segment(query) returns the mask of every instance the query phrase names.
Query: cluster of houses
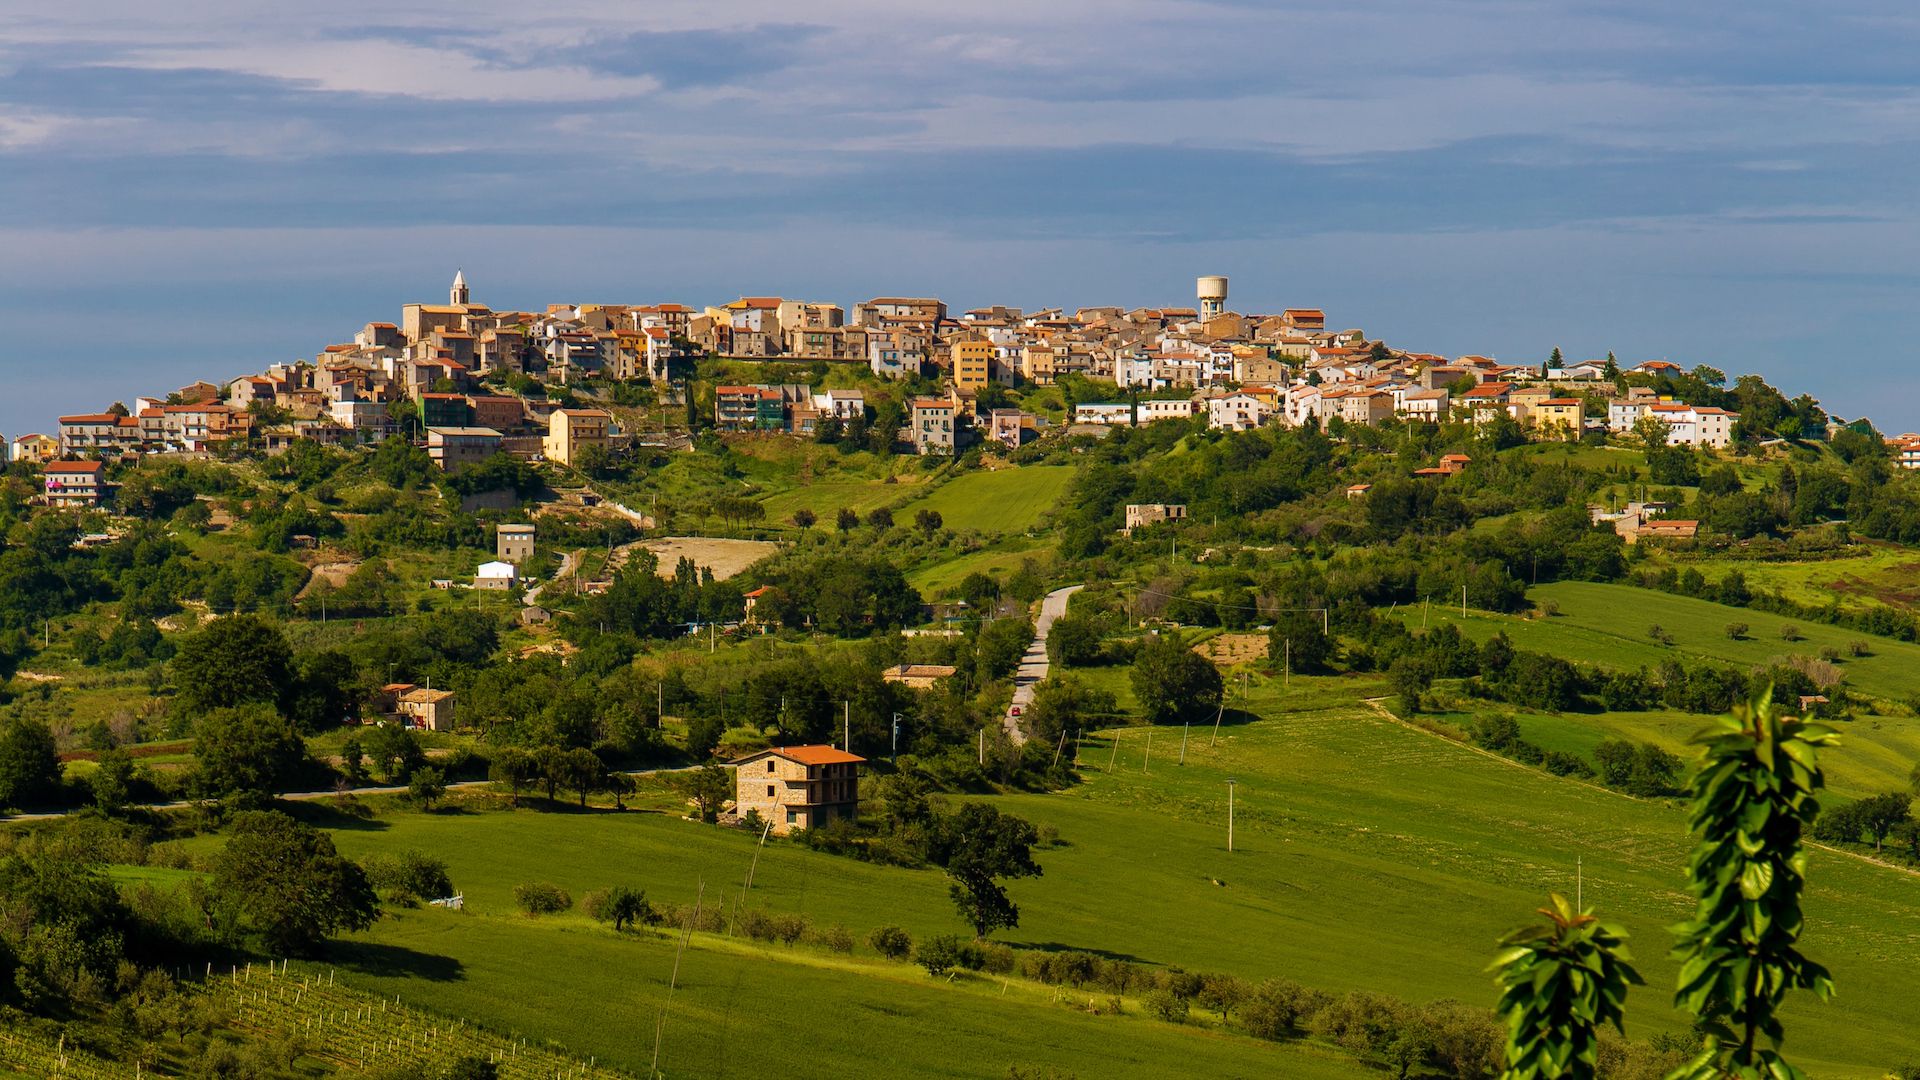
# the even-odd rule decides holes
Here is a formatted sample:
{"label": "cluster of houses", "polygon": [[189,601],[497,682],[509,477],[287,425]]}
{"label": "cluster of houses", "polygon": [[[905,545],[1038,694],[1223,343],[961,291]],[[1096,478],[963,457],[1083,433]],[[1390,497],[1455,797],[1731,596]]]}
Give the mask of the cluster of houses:
{"label": "cluster of houses", "polygon": [[[500,453],[572,464],[592,447],[618,451],[630,440],[606,410],[566,408],[545,399],[490,391],[480,380],[496,373],[566,384],[590,376],[670,382],[675,361],[706,355],[749,360],[831,361],[860,364],[882,379],[933,378],[941,392],[909,399],[899,436],[922,454],[951,454],[982,438],[1013,448],[1040,434],[1045,420],[1022,410],[978,407],[980,392],[995,383],[1048,385],[1070,374],[1115,383],[1131,400],[1076,403],[1069,424],[1103,427],[1202,418],[1215,429],[1246,430],[1269,424],[1513,418],[1543,436],[1633,432],[1648,417],[1665,423],[1670,443],[1719,447],[1728,444],[1738,414],[1661,398],[1642,386],[1615,397],[1610,361],[1542,368],[1394,350],[1357,329],[1328,330],[1325,312],[1307,307],[1254,316],[1226,310],[1226,278],[1200,278],[1197,307],[1049,309],[1031,312],[999,305],[954,314],[936,297],[878,297],[852,306],[756,296],[704,308],[675,303],[550,305],[544,312],[499,311],[473,301],[463,272],[455,274],[446,304],[406,304],[399,322],[368,322],[349,341],[327,345],[310,361],[276,364],[223,386],[201,382],[109,412],[60,417],[57,435],[31,434],[12,440],[10,456],[62,467],[48,482],[48,502],[93,506],[105,493],[97,472],[77,468],[85,462],[155,453],[200,453],[231,439],[263,442],[270,451],[301,440],[350,445],[380,441],[415,416],[429,454],[444,470],[457,471]],[[870,412],[861,391],[747,383],[717,387],[713,420],[722,431],[810,435],[825,421],[849,423]],[[1663,360],[1632,369],[1650,375],[1678,369]],[[1920,467],[1920,438],[1902,461]]]}

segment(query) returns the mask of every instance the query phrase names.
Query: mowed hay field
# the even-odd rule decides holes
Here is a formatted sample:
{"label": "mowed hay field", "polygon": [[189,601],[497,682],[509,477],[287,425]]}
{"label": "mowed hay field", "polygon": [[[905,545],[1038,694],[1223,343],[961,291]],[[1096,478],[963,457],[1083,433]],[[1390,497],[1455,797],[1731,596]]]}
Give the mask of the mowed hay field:
{"label": "mowed hay field", "polygon": [[[1525,618],[1472,611],[1463,619],[1458,608],[1435,603],[1428,611],[1417,605],[1402,609],[1409,626],[1417,628],[1425,617],[1431,626],[1453,621],[1471,638],[1481,642],[1502,631],[1516,647],[1554,654],[1573,662],[1613,668],[1654,668],[1668,658],[1693,663],[1708,659],[1751,668],[1791,654],[1817,656],[1827,646],[1839,651],[1847,686],[1856,692],[1901,701],[1920,693],[1920,646],[1845,629],[1631,586],[1580,582],[1559,582],[1530,589],[1528,596],[1537,604],[1551,601],[1559,610],[1552,618]],[[1847,655],[1850,643],[1868,641],[1872,655],[1856,658]],[[1674,645],[1665,646],[1652,639],[1649,628],[1657,625],[1673,637]],[[1727,625],[1738,622],[1749,626],[1745,637],[1736,641],[1726,634]],[[1800,640],[1786,641],[1780,633],[1788,624],[1798,629]]]}
{"label": "mowed hay field", "polygon": [[[1081,747],[1087,783],[1067,793],[997,798],[1000,806],[1058,828],[1067,846],[1038,852],[1045,876],[1010,882],[1023,925],[995,937],[1025,947],[1086,949],[1149,963],[1294,979],[1309,985],[1492,1004],[1485,968],[1500,934],[1529,920],[1549,890],[1572,892],[1583,859],[1585,900],[1630,929],[1647,986],[1631,995],[1628,1031],[1638,1038],[1687,1026],[1668,1002],[1676,968],[1665,928],[1684,918],[1685,814],[1679,804],[1639,801],[1512,764],[1331,698],[1318,680],[1289,694],[1261,683],[1251,704],[1269,719],[1224,727],[1216,746],[1196,727],[1179,766],[1180,729],[1145,729],[1122,729],[1117,754],[1099,737]],[[871,962],[863,940],[871,926],[897,922],[919,937],[960,930],[939,873],[872,866],[775,842],[763,853],[752,902],[849,927],[862,942],[852,961],[705,939],[687,954],[667,1042],[668,1075],[800,1074],[826,1058],[871,1062],[872,1075],[1002,1076],[1010,1064],[1045,1063],[1087,1075],[1363,1075],[1357,1065],[1213,1032],[1168,1028],[1143,1018],[1089,1017],[1016,980],[1005,993],[985,979],[938,986],[914,969]],[[511,913],[512,886],[547,879],[575,891],[622,881],[645,886],[654,899],[689,903],[704,880],[709,901],[733,902],[753,852],[750,837],[661,815],[521,812],[397,815],[336,836],[349,856],[416,846],[446,856],[469,912],[410,911],[373,929],[355,983],[559,1041],[606,1061],[630,1062],[651,1044],[651,1025],[671,958],[665,939],[623,943],[575,916],[535,921]],[[1920,1053],[1920,995],[1909,975],[1920,950],[1920,876],[1820,849],[1813,853],[1806,951],[1834,971],[1841,998],[1827,1005],[1796,996],[1786,1018],[1792,1059],[1812,1076],[1868,1079]],[[1225,852],[1227,779],[1238,781],[1235,853]],[[806,1030],[816,1058],[781,1057],[795,1030]]]}
{"label": "mowed hay field", "polygon": [[945,527],[958,531],[972,530],[987,533],[1024,532],[1039,526],[1045,515],[1057,506],[1075,474],[1074,466],[1034,466],[965,473],[907,504],[900,513],[903,520],[924,508],[940,512]]}

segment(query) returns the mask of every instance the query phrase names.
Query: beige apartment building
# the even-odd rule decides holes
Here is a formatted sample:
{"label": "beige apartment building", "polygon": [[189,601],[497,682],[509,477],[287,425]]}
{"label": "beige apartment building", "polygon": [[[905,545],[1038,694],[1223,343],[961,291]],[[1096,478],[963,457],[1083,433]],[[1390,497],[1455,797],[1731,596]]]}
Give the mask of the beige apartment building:
{"label": "beige apartment building", "polygon": [[549,417],[549,430],[543,442],[543,453],[547,459],[571,466],[579,453],[589,446],[607,447],[610,443],[611,417],[606,411],[593,409],[557,409]]}
{"label": "beige apartment building", "polygon": [[784,835],[792,831],[822,827],[835,820],[852,820],[858,815],[858,767],[865,759],[827,745],[769,748],[735,762],[736,813],[743,818],[751,811],[770,824],[773,834]]}

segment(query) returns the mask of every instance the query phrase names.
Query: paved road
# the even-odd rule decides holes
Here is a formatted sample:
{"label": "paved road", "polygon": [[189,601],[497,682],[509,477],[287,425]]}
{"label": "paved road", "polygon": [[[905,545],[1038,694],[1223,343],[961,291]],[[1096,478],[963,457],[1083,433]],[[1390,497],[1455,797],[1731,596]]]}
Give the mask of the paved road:
{"label": "paved road", "polygon": [[1013,699],[1003,721],[1003,727],[1010,741],[1017,746],[1022,745],[1028,740],[1019,720],[1031,703],[1035,684],[1047,677],[1049,666],[1046,644],[1048,633],[1053,622],[1065,613],[1070,596],[1085,586],[1074,585],[1053,590],[1043,599],[1040,613],[1035,625],[1035,636],[1021,660],[1015,674]]}
{"label": "paved road", "polygon": [[526,605],[530,607],[535,605],[540,595],[547,585],[569,577],[573,574],[583,553],[578,551],[562,552],[561,565],[549,580],[526,590],[523,598]]}

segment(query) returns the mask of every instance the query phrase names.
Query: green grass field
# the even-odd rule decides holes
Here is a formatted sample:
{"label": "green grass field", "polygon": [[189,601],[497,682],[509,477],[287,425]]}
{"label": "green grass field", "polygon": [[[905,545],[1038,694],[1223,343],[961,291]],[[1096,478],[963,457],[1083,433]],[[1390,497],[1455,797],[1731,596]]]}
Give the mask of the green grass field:
{"label": "green grass field", "polygon": [[[1892,790],[1908,790],[1910,773],[1920,758],[1920,721],[1910,717],[1867,716],[1835,725],[1843,735],[1842,751],[1829,755],[1828,786],[1838,797],[1854,799]],[[1684,757],[1697,752],[1688,742],[1708,721],[1699,715],[1664,710],[1634,713],[1556,714],[1514,713],[1525,738],[1547,750],[1557,749],[1579,754],[1591,761],[1591,751],[1601,740],[1610,737],[1649,742]]]}
{"label": "green grass field", "polygon": [[987,472],[966,472],[906,505],[901,514],[909,516],[921,509],[931,509],[941,513],[945,527],[958,531],[974,530],[985,533],[1007,533],[1024,532],[1037,527],[1063,496],[1076,470],[1072,466],[1031,466]]}
{"label": "green grass field", "polygon": [[1002,580],[1016,571],[1029,559],[1044,565],[1052,562],[1053,548],[1052,542],[1038,543],[1015,537],[987,549],[920,567],[907,575],[908,581],[924,595],[937,597],[958,586],[968,575],[977,572]]}
{"label": "green grass field", "polygon": [[1797,603],[1823,606],[1837,599],[1844,608],[1857,610],[1884,605],[1911,611],[1920,606],[1920,561],[1910,549],[1874,544],[1858,544],[1857,553],[1841,558],[1795,562],[1723,559],[1694,562],[1672,561],[1677,568],[1694,567],[1714,583],[1736,570],[1743,574],[1751,587],[1778,590]]}
{"label": "green grass field", "polygon": [[[1648,985],[1629,1001],[1630,1035],[1684,1029],[1667,996],[1676,971],[1664,928],[1684,917],[1685,814],[1676,804],[1635,800],[1518,766],[1336,700],[1364,683],[1326,679],[1255,683],[1251,705],[1269,720],[1224,727],[1217,746],[1195,728],[1180,766],[1180,729],[1124,729],[1117,752],[1098,740],[1082,748],[1087,783],[1064,794],[1006,797],[1000,805],[1058,829],[1068,846],[1039,853],[1045,876],[1011,883],[1023,925],[998,937],[1023,947],[1092,949],[1149,963],[1293,978],[1309,985],[1491,1004],[1485,965],[1500,934],[1527,920],[1549,890],[1572,891],[1582,861],[1585,899],[1630,929]],[[575,891],[626,880],[669,902],[690,902],[703,881],[710,901],[733,902],[752,854],[750,837],[657,814],[521,813],[399,814],[337,835],[350,856],[413,846],[443,854],[470,903],[469,913],[409,912],[374,929],[356,983],[520,1030],[536,1030],[605,1060],[629,1061],[649,1039],[668,949],[664,942],[617,943],[575,917],[536,922],[510,913],[513,884],[548,879]],[[1314,1075],[1289,1049],[1068,1011],[1016,984],[939,987],[907,967],[848,962],[704,940],[687,958],[667,1050],[676,1075],[752,1075],[766,1066],[765,1047],[803,1027],[831,1059],[885,1051],[900,1073],[991,1076],[1019,1062],[1056,1064],[1089,1076],[1260,1070],[1271,1075]],[[1813,855],[1806,950],[1834,970],[1842,997],[1832,1005],[1796,998],[1788,1011],[1789,1051],[1811,1076],[1867,1079],[1920,1051],[1911,1020],[1920,1001],[1909,976],[1917,888],[1913,874],[1821,850]],[[760,859],[752,902],[865,931],[891,921],[919,936],[959,930],[938,873],[876,867],[775,842]],[[1237,780],[1235,853],[1225,848],[1227,780]]]}
{"label": "green grass field", "polygon": [[[1653,667],[1672,657],[1691,663],[1709,659],[1743,666],[1761,665],[1790,654],[1818,655],[1824,646],[1840,650],[1847,686],[1856,692],[1900,701],[1920,692],[1920,646],[1829,626],[1625,585],[1561,582],[1536,587],[1528,594],[1536,603],[1551,602],[1559,606],[1553,618],[1531,619],[1472,611],[1462,620],[1457,606],[1408,607],[1400,610],[1410,627],[1454,622],[1471,638],[1482,641],[1504,631],[1517,647],[1551,653],[1574,662],[1617,668]],[[1845,655],[1851,641],[1870,641],[1872,655],[1855,659]],[[1648,632],[1656,624],[1676,639],[1671,648],[1654,641]],[[1727,637],[1726,626],[1735,622],[1748,624],[1747,636],[1737,641]],[[1789,624],[1798,628],[1803,640],[1784,641],[1780,630]]]}

